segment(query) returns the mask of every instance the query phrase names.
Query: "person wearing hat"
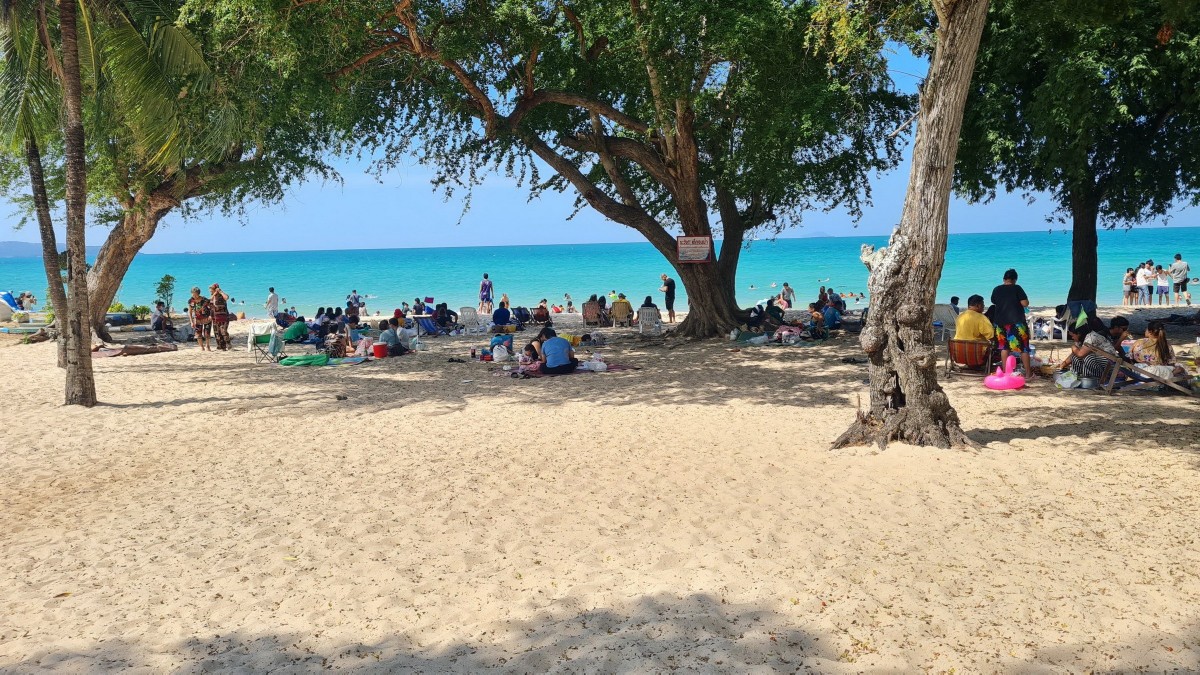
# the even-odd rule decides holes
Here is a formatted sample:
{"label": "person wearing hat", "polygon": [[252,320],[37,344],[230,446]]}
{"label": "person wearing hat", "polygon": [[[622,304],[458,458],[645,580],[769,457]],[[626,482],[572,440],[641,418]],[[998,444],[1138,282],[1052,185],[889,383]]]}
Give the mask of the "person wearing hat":
{"label": "person wearing hat", "polygon": [[226,351],[230,349],[231,343],[228,329],[230,320],[230,315],[228,309],[229,295],[222,290],[216,282],[210,286],[210,300],[212,307],[212,327],[213,335],[218,350]]}

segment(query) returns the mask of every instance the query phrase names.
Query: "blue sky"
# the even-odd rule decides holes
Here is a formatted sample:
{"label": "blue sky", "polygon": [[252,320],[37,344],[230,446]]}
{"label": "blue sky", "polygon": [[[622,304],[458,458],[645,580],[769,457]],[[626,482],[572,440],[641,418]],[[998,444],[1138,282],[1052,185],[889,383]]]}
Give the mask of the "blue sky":
{"label": "blue sky", "polygon": [[[458,200],[448,203],[429,186],[430,171],[414,161],[383,176],[382,183],[367,173],[368,161],[345,161],[338,165],[344,184],[308,182],[294,189],[284,203],[269,207],[250,205],[244,221],[212,214],[185,221],[177,216],[168,217],[143,252],[294,250],[632,242],[644,240],[635,232],[585,209],[569,222],[575,194],[550,194],[530,203],[526,194],[503,176],[494,176],[475,191],[472,209],[460,219],[462,208]],[[785,232],[782,237],[887,235],[899,218],[908,177],[907,151],[904,162],[891,172],[873,179],[873,202],[857,225],[842,211],[805,213],[802,227]],[[1053,201],[1041,196],[1029,205],[1021,195],[1001,195],[992,203],[971,205],[955,198],[951,208],[950,231],[956,233],[1047,229],[1046,217],[1053,209]],[[927,63],[905,52],[891,57],[892,74],[899,88],[912,92]],[[0,240],[37,241],[36,229],[14,230],[13,206],[0,202]],[[1176,226],[1200,226],[1200,208],[1180,209],[1169,224]],[[88,234],[89,244],[101,244],[106,234],[105,228],[90,228]]]}

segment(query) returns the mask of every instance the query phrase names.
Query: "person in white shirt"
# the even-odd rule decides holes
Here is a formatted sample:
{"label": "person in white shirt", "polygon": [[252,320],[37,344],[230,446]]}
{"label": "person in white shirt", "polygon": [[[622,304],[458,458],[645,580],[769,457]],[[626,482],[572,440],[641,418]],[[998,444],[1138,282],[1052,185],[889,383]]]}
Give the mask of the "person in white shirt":
{"label": "person in white shirt", "polygon": [[264,306],[270,318],[274,318],[278,314],[279,300],[274,288],[270,286],[268,297]]}
{"label": "person in white shirt", "polygon": [[1138,289],[1138,299],[1137,304],[1142,305],[1147,305],[1151,304],[1152,298],[1152,283],[1154,283],[1154,273],[1150,262],[1140,265],[1136,273],[1136,281]]}

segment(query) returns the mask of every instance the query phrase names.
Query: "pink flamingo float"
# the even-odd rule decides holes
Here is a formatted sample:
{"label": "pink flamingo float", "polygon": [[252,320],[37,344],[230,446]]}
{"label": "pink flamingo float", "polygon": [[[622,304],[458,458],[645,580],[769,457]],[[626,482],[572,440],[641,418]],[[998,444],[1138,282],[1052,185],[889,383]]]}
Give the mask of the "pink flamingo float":
{"label": "pink flamingo float", "polygon": [[1016,364],[1016,357],[1010,354],[1006,361],[1004,371],[998,365],[995,374],[987,376],[984,380],[985,387],[994,390],[1012,390],[1019,389],[1025,386],[1026,378],[1013,372]]}

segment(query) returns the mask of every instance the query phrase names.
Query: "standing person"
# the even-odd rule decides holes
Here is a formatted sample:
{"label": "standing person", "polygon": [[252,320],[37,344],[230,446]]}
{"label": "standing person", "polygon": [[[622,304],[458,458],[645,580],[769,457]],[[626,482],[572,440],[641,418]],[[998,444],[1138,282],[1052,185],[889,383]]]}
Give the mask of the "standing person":
{"label": "standing person", "polygon": [[788,282],[783,282],[781,294],[783,298],[788,304],[789,307],[795,307],[796,303],[794,289],[789,286]]}
{"label": "standing person", "polygon": [[269,287],[269,294],[264,305],[269,317],[271,318],[275,318],[279,311],[279,297],[276,295],[274,287]]}
{"label": "standing person", "polygon": [[212,310],[212,325],[213,335],[218,349],[224,351],[230,349],[230,339],[228,328],[230,321],[230,315],[228,309],[229,295],[222,290],[216,282],[210,286]]}
{"label": "standing person", "polygon": [[362,296],[358,294],[356,289],[352,289],[352,293],[347,296],[347,309],[352,306],[359,311],[355,313],[360,315],[365,313],[364,311],[366,304]]}
{"label": "standing person", "polygon": [[675,318],[674,305],[676,290],[676,282],[665,273],[661,275],[662,285],[660,289],[664,294],[664,305],[667,311],[670,323],[675,323]]}
{"label": "standing person", "polygon": [[478,309],[481,314],[491,314],[493,310],[494,286],[487,273],[484,273],[479,289],[479,305]]}
{"label": "standing person", "polygon": [[1138,289],[1137,305],[1148,305],[1152,303],[1153,281],[1154,276],[1152,266],[1152,262],[1147,262],[1140,265],[1136,273],[1136,281]]}
{"label": "standing person", "polygon": [[1136,273],[1133,267],[1127,269],[1122,281],[1123,289],[1123,305],[1130,306],[1135,305],[1136,293]]}
{"label": "standing person", "polygon": [[1172,279],[1175,296],[1175,303],[1177,306],[1182,298],[1189,307],[1191,298],[1188,288],[1188,283],[1190,272],[1190,266],[1182,258],[1182,254],[1178,253],[1174,255],[1174,261],[1167,270]]}
{"label": "standing person", "polygon": [[1155,275],[1154,281],[1156,282],[1157,290],[1157,304],[1161,306],[1164,304],[1170,306],[1171,276],[1161,265],[1157,265],[1154,271]]}
{"label": "standing person", "polygon": [[995,308],[995,335],[1001,354],[1001,362],[1005,363],[1011,351],[1019,354],[1024,369],[1023,373],[1028,376],[1032,373],[1028,351],[1029,347],[1029,331],[1025,316],[1025,309],[1029,304],[1028,298],[1022,287],[1017,284],[1018,275],[1016,269],[1008,269],[1003,276],[1003,283],[992,290],[991,301]]}
{"label": "standing person", "polygon": [[212,305],[209,299],[201,295],[201,289],[194,286],[191,290],[191,296],[187,303],[187,313],[192,325],[194,334],[198,345],[202,351],[212,351],[209,340],[212,330]]}

